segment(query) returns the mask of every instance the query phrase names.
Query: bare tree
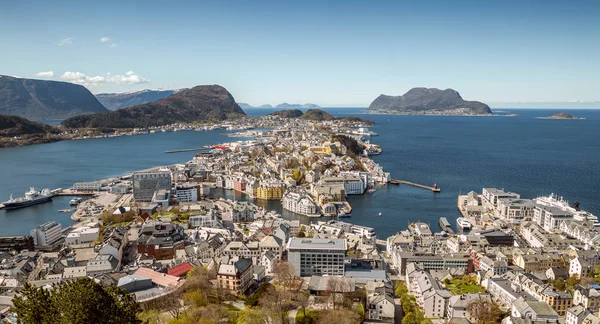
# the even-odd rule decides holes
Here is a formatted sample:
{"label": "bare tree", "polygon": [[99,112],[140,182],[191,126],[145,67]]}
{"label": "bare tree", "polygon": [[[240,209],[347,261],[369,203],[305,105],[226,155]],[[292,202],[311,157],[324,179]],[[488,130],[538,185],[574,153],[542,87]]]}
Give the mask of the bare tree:
{"label": "bare tree", "polygon": [[490,301],[483,299],[477,299],[472,301],[468,303],[467,309],[469,316],[473,319],[472,323],[473,322],[480,324],[491,324],[500,322],[500,319],[502,315],[502,312],[496,304]]}
{"label": "bare tree", "polygon": [[361,316],[357,313],[353,311],[346,309],[338,309],[336,310],[331,310],[322,312],[320,317],[317,322],[317,324],[330,324],[334,323],[339,324],[357,324],[361,323]]}
{"label": "bare tree", "polygon": [[289,262],[285,261],[278,261],[273,267],[273,274],[279,285],[283,288],[285,292],[289,292],[295,288],[295,270]]}

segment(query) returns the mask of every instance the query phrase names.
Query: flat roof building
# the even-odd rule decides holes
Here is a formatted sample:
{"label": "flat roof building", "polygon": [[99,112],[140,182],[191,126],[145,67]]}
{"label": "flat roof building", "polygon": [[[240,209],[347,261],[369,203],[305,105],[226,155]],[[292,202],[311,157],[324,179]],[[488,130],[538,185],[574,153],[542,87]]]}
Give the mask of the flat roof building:
{"label": "flat roof building", "polygon": [[344,275],[344,266],[345,252],[347,248],[347,244],[345,239],[326,239],[304,238],[290,238],[287,245],[288,255],[288,260],[293,267],[297,276],[304,277],[315,275]]}

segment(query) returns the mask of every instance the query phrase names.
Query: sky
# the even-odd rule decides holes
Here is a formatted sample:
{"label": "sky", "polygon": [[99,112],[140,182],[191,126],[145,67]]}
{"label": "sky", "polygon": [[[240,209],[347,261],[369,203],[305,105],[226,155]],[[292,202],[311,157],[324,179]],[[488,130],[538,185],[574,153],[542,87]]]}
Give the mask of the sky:
{"label": "sky", "polygon": [[487,103],[600,101],[600,1],[507,0],[503,1],[227,1],[146,1],[137,3],[121,1],[22,1],[3,1],[0,5],[0,74],[31,78],[68,81],[85,85],[94,93],[134,91],[151,88],[173,89],[205,84],[219,84],[227,88],[238,101],[252,104],[313,103],[325,106],[366,106],[380,94],[401,95],[413,87],[451,88],[460,92],[464,99],[482,101]]}

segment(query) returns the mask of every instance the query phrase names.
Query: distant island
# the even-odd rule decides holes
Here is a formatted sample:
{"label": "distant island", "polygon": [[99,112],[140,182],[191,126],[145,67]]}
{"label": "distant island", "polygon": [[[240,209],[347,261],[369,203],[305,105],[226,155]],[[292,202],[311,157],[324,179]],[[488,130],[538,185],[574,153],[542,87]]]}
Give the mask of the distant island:
{"label": "distant island", "polygon": [[18,116],[36,120],[56,120],[81,115],[96,113],[108,112],[109,110],[105,108],[87,88],[76,84],[65,82],[19,78],[15,77],[0,75],[0,114]]}
{"label": "distant island", "polygon": [[199,121],[203,122],[212,121],[219,121],[246,116],[244,112],[236,103],[232,95],[224,88],[218,85],[206,85],[204,86],[197,86],[191,89],[179,92],[168,97],[149,103],[121,109],[105,113],[73,117],[63,121],[62,125],[67,128],[105,128],[109,129],[130,128],[142,128],[167,125],[175,123],[187,123]]}
{"label": "distant island", "polygon": [[475,101],[465,101],[458,92],[452,89],[441,90],[434,88],[414,88],[401,96],[391,96],[382,94],[371,103],[367,110],[367,113],[402,114],[417,115],[443,115],[466,116],[491,116],[493,113],[488,105]]}
{"label": "distant island", "polygon": [[56,127],[31,121],[19,116],[4,115],[0,115],[0,148],[24,145],[38,144],[52,142],[61,140],[63,138],[56,136],[62,132]]}
{"label": "distant island", "polygon": [[344,117],[337,117],[337,118],[323,110],[319,109],[309,109],[305,114],[301,110],[295,109],[285,109],[283,110],[277,111],[268,115],[284,118],[299,118],[307,120],[318,121],[325,121],[340,120],[344,122],[353,124],[358,123],[363,124],[367,126],[376,124],[373,121],[359,118],[354,116]]}
{"label": "distant island", "polygon": [[541,117],[544,119],[565,119],[569,120],[580,119],[585,119],[573,116],[567,113],[561,112],[560,112],[547,117]]}
{"label": "distant island", "polygon": [[151,102],[165,98],[181,91],[190,90],[186,88],[181,89],[167,90],[158,89],[156,90],[148,89],[134,92],[116,93],[102,93],[94,95],[108,110],[115,110]]}
{"label": "distant island", "polygon": [[308,103],[304,104],[293,104],[285,103],[279,104],[274,107],[272,105],[266,104],[259,106],[252,106],[247,103],[238,103],[239,106],[244,109],[261,108],[267,108],[288,109],[317,109],[321,108],[321,107],[315,104]]}

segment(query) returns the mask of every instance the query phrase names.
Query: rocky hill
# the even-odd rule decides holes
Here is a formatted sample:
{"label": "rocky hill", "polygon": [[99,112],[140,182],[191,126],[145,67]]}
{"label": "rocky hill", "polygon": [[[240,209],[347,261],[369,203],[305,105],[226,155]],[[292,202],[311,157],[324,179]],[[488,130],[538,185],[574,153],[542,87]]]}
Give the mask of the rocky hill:
{"label": "rocky hill", "polygon": [[443,90],[432,88],[414,88],[401,96],[395,96],[381,95],[372,102],[366,112],[376,113],[409,114],[455,115],[494,115],[488,105],[475,101],[465,101],[456,90],[449,89]]}
{"label": "rocky hill", "polygon": [[0,76],[0,114],[20,116],[31,119],[40,120],[62,119],[79,115],[104,112],[108,111],[94,96],[89,90],[80,85],[64,82],[41,80],[19,78],[7,76]]}
{"label": "rocky hill", "polygon": [[555,114],[548,117],[546,118],[553,119],[572,119],[576,118],[567,113],[561,112],[556,114]]}
{"label": "rocky hill", "polygon": [[0,148],[5,147],[43,143],[60,140],[60,138],[55,135],[60,134],[60,130],[58,128],[48,125],[31,121],[19,116],[4,115],[0,115]]}
{"label": "rocky hill", "polygon": [[295,109],[290,109],[288,110],[282,110],[271,113],[270,115],[277,116],[284,118],[297,118],[303,116],[303,112],[301,110]]}
{"label": "rocky hill", "polygon": [[107,113],[80,116],[67,119],[62,123],[65,127],[74,128],[134,128],[166,125],[179,122],[212,121],[217,121],[245,116],[244,111],[236,104],[232,95],[224,88],[218,85],[195,86],[191,89],[179,92],[168,97],[149,103],[121,109]]}
{"label": "rocky hill", "polygon": [[144,90],[135,92],[119,93],[104,93],[95,95],[102,105],[110,110],[114,110],[152,102],[164,98],[181,91],[188,90],[188,89],[167,90]]}
{"label": "rocky hill", "polygon": [[328,113],[320,109],[310,109],[304,113],[300,118],[308,120],[319,121],[328,121],[333,120],[336,118],[335,117]]}

